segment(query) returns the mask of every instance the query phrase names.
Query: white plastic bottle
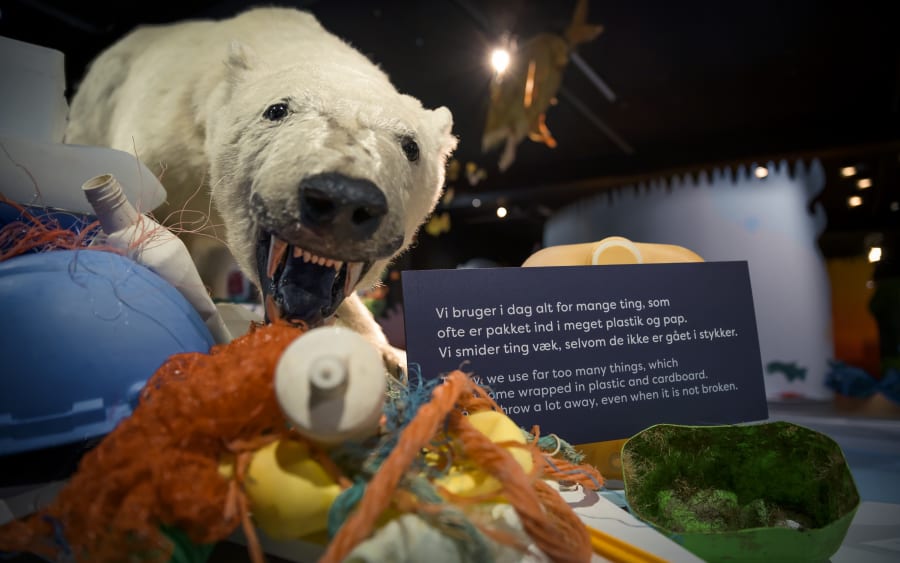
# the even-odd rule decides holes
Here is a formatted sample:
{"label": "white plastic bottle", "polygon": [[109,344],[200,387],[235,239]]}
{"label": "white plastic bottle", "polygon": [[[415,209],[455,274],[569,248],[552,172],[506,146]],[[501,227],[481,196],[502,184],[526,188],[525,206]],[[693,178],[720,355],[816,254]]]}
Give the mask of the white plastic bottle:
{"label": "white plastic bottle", "polygon": [[93,177],[82,185],[82,189],[88,201],[92,206],[106,236],[102,243],[124,250],[130,258],[152,270],[176,288],[198,312],[218,344],[231,342],[231,336],[203,283],[186,246],[176,235],[149,217],[138,213],[126,197],[118,180],[111,173]]}

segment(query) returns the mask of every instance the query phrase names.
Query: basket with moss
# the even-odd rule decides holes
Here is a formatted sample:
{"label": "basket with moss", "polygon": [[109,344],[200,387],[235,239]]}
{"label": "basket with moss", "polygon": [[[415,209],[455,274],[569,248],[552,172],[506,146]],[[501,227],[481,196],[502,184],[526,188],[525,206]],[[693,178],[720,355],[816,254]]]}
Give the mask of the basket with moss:
{"label": "basket with moss", "polygon": [[634,436],[624,444],[621,457],[627,499],[633,513],[707,561],[827,561],[840,546],[859,504],[859,495],[841,450],[833,440],[822,434],[790,423],[777,422],[748,426],[696,427],[658,424]]}

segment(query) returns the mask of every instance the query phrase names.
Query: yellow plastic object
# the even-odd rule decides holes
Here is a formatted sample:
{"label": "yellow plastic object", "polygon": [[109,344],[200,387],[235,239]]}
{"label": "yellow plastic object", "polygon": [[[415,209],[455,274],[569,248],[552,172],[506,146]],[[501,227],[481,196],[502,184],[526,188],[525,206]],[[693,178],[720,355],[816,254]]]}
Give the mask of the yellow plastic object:
{"label": "yellow plastic object", "polygon": [[[701,262],[703,258],[685,247],[673,245],[649,243],[637,243],[623,237],[606,237],[596,242],[548,247],[533,254],[523,263],[522,267],[593,265],[614,265],[652,263]],[[576,445],[586,455],[585,461],[594,466],[607,478],[622,479],[621,448],[628,438],[624,439]]]}
{"label": "yellow plastic object", "polygon": [[[455,494],[463,496],[475,496],[500,492],[502,485],[495,478],[480,470],[462,467],[453,466],[448,475],[437,480],[438,484]],[[503,413],[495,411],[482,411],[468,415],[468,419],[474,427],[494,442],[513,442],[526,445],[524,434],[516,424]],[[528,449],[514,446],[506,449],[523,468],[525,472],[530,472],[533,467],[533,459]]]}
{"label": "yellow plastic object", "polygon": [[637,243],[623,237],[607,237],[597,242],[555,246],[542,249],[529,257],[521,266],[525,267],[546,266],[605,265],[652,263],[697,262],[704,261],[699,255],[681,246],[650,243]]}
{"label": "yellow plastic object", "polygon": [[576,449],[585,455],[584,462],[596,467],[605,478],[614,479],[622,479],[621,447],[627,442],[628,438],[623,439],[597,442],[575,445]]}
{"label": "yellow plastic object", "polygon": [[[340,488],[314,459],[310,458],[307,444],[284,440],[274,442],[258,450],[250,463],[244,485],[256,525],[273,539],[284,540],[296,539],[327,529],[327,513],[340,492]],[[228,467],[221,467],[220,472],[228,474]]]}

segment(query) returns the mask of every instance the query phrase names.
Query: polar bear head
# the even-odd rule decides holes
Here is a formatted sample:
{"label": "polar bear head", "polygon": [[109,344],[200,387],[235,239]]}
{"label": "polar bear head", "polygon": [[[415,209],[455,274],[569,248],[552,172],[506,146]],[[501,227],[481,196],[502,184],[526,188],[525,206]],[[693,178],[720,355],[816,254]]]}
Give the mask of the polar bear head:
{"label": "polar bear head", "polygon": [[427,111],[417,99],[398,93],[382,72],[356,51],[330,57],[325,65],[314,57],[286,63],[263,60],[249,48],[233,43],[222,86],[210,100],[213,109],[207,111],[205,149],[210,162],[210,179],[213,201],[225,224],[228,244],[242,269],[258,284],[264,296],[268,317],[314,325],[331,316],[345,297],[358,288],[374,285],[389,261],[409,246],[419,228],[438,201],[444,179],[445,161],[457,143],[451,134],[452,116],[446,107]]}

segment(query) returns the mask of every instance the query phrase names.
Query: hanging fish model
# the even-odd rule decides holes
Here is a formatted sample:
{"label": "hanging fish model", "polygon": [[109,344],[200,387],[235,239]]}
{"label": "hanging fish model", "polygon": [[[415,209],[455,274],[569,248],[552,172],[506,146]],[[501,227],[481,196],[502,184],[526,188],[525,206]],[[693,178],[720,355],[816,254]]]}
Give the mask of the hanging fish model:
{"label": "hanging fish model", "polygon": [[482,151],[487,152],[506,142],[499,163],[499,170],[504,171],[513,163],[517,146],[526,136],[533,141],[543,143],[553,149],[557,144],[545,123],[546,110],[555,102],[571,52],[579,44],[589,42],[602,32],[602,26],[587,23],[587,0],[578,0],[572,20],[562,36],[551,33],[541,33],[527,40],[513,52],[509,68],[505,72],[496,74],[490,88],[491,100],[482,140]]}

